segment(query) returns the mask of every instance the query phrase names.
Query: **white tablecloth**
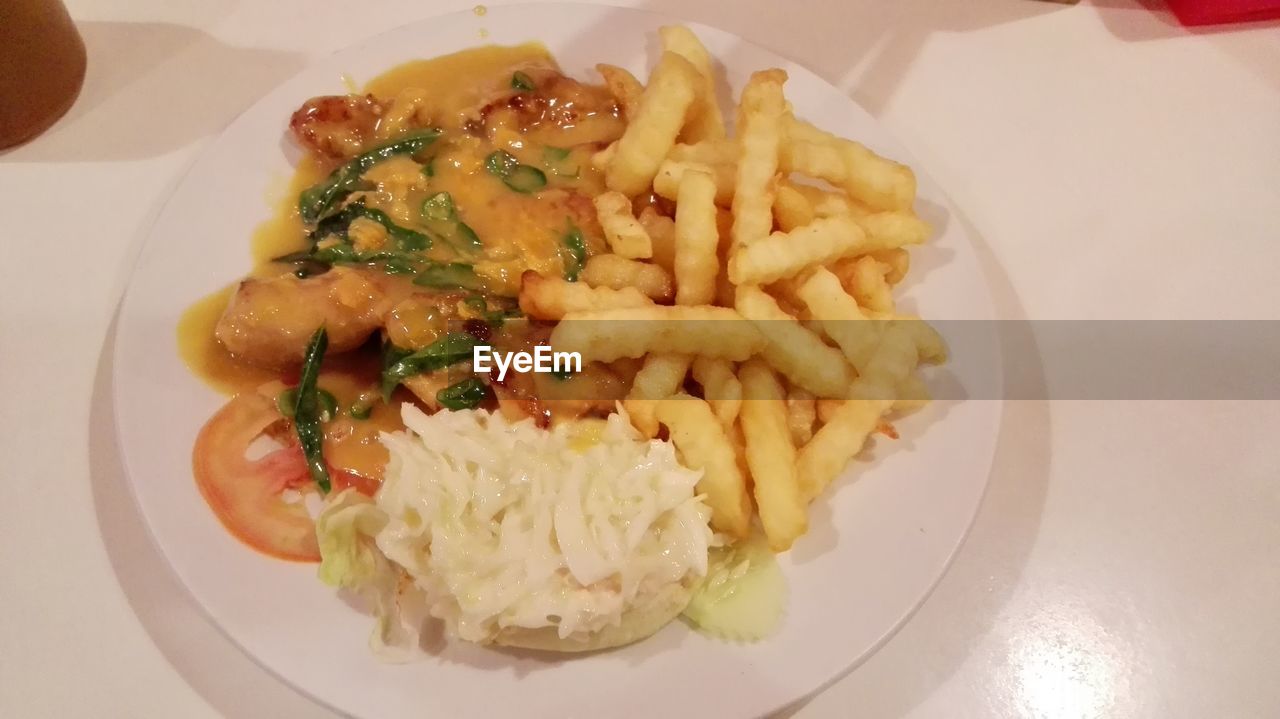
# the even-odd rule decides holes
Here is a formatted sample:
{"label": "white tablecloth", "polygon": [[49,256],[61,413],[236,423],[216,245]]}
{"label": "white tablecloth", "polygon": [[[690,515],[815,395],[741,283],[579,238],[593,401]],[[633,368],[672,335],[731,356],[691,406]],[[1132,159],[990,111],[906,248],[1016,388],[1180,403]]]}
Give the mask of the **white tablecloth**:
{"label": "white tablecloth", "polygon": [[[240,655],[199,613],[154,550],[101,432],[111,411],[101,355],[115,308],[149,217],[204,144],[254,99],[316,57],[404,22],[469,5],[453,0],[365,3],[128,0],[70,3],[91,54],[86,86],[76,106],[49,134],[0,158],[0,447],[0,715],[12,717],[324,716],[324,712]],[[803,63],[851,93],[899,136],[949,192],[977,236],[1002,318],[1277,318],[1280,293],[1280,30],[1275,26],[1188,33],[1165,15],[1130,0],[1104,0],[1073,6],[1020,0],[799,2],[652,0],[634,4],[725,28]],[[1059,401],[1010,402],[990,488],[975,526],[954,565],[916,616],[865,665],[796,711],[797,717],[1260,717],[1280,714],[1280,560],[1280,403],[1272,401]]]}

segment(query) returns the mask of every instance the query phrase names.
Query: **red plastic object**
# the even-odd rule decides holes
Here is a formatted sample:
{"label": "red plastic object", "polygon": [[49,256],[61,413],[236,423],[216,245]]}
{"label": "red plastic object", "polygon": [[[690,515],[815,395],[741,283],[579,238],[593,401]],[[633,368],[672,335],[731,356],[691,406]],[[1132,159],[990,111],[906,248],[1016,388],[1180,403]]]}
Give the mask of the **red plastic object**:
{"label": "red plastic object", "polygon": [[1167,4],[1183,25],[1192,26],[1246,22],[1274,19],[1280,19],[1280,0],[1167,0]]}

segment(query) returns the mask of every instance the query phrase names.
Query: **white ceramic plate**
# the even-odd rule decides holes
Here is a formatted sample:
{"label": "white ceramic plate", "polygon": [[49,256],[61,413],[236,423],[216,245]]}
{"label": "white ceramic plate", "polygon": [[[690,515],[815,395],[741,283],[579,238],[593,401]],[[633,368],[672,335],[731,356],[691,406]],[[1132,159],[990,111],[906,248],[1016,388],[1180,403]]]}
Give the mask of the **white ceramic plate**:
{"label": "white ceramic plate", "polygon": [[[234,641],[271,672],[339,711],[363,717],[576,717],[759,716],[801,698],[835,679],[868,655],[909,616],[940,577],[971,522],[987,481],[1000,415],[998,401],[940,403],[902,423],[900,443],[882,442],[858,463],[859,481],[841,480],[813,509],[812,530],[783,561],[790,588],[788,615],[775,637],[745,647],[708,640],[677,621],[649,640],[617,651],[566,660],[450,644],[433,659],[406,665],[382,665],[365,650],[371,623],[314,579],[315,567],[274,561],[248,550],[220,528],[190,479],[190,448],[200,426],[224,401],[188,373],[175,353],[175,328],[180,314],[192,301],[237,279],[249,268],[249,236],[270,211],[263,192],[291,171],[282,138],[291,110],[311,95],[342,92],[341,73],[364,80],[403,61],[493,43],[545,42],[569,73],[586,78],[597,61],[622,65],[643,76],[656,54],[655,29],[674,20],[638,11],[576,5],[495,7],[482,17],[466,12],[416,23],[366,41],[317,63],[263,98],[233,123],[197,161],[160,214],[140,258],[121,311],[117,336],[114,395],[122,455],[145,517],[161,550],[198,602]],[[910,157],[863,109],[813,73],[726,32],[695,25],[693,29],[725,65],[730,85],[740,89],[750,71],[777,65],[791,73],[786,93],[801,117],[914,165]],[[990,300],[970,243],[958,223],[948,222],[945,197],[918,167],[922,205],[945,232],[912,257],[928,278],[910,288],[911,298],[924,317],[990,320]],[[993,362],[975,373],[991,388],[999,386],[1000,368]]]}

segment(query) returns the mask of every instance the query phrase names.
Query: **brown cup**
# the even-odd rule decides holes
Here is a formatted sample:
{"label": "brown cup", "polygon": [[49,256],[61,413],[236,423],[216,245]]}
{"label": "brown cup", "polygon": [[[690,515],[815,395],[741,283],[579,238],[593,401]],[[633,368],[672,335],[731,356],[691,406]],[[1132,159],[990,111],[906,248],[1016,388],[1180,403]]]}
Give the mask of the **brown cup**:
{"label": "brown cup", "polygon": [[62,0],[0,0],[0,150],[34,138],[49,127],[71,107],[83,85],[86,63],[85,46]]}

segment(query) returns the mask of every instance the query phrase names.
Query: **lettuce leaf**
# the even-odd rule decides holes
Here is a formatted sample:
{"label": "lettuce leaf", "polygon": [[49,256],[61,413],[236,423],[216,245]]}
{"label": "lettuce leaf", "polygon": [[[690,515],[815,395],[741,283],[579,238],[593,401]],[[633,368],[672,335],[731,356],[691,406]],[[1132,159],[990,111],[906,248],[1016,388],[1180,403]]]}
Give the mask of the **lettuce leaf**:
{"label": "lettuce leaf", "polygon": [[369,603],[376,618],[375,628],[370,638],[370,647],[380,658],[390,661],[408,661],[421,655],[420,642],[422,628],[428,616],[424,596],[407,578],[401,568],[385,556],[375,543],[375,536],[388,524],[388,517],[373,501],[351,488],[328,497],[316,523],[317,538],[322,558],[317,575],[325,584],[353,592]]}

